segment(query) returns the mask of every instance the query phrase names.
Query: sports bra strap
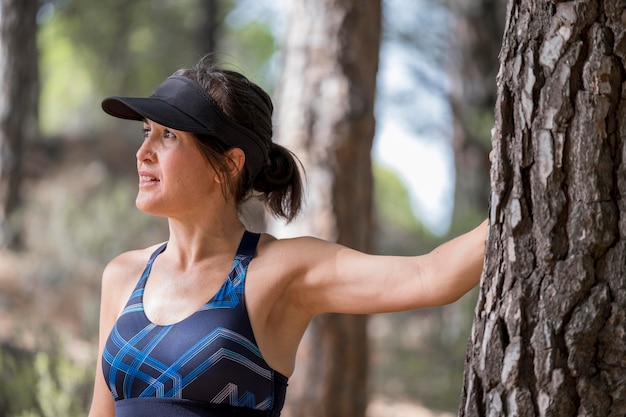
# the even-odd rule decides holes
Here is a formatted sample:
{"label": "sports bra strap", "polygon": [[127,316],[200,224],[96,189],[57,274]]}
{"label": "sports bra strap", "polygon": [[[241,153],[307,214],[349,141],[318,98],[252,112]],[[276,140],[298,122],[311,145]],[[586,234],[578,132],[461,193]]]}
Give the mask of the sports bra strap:
{"label": "sports bra strap", "polygon": [[158,255],[159,255],[166,249],[167,245],[168,242],[165,242],[154,251],[151,255],[147,263],[146,268],[151,267],[151,266]]}
{"label": "sports bra strap", "polygon": [[167,246],[167,242],[165,242],[154,251],[146,263],[146,266],[143,271],[142,277],[146,276],[147,272],[148,274],[152,268],[152,264],[156,258],[158,256],[164,251]]}
{"label": "sports bra strap", "polygon": [[244,234],[240,243],[237,251],[237,255],[241,255],[247,257],[252,258],[256,249],[260,237],[260,233],[255,233],[245,230]]}

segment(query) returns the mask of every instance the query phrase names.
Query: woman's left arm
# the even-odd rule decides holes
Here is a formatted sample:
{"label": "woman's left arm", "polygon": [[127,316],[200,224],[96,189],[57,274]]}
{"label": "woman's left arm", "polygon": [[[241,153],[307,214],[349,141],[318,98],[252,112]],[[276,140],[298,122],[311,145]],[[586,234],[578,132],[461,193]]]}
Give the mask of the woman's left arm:
{"label": "woman's left arm", "polygon": [[425,280],[425,285],[432,297],[423,300],[428,305],[442,305],[454,302],[473,288],[479,283],[483,268],[485,253],[485,245],[488,227],[488,220],[484,220],[479,226],[469,232],[464,234],[441,245],[425,256],[424,262]]}
{"label": "woman's left arm", "polygon": [[455,301],[478,284],[482,273],[485,251],[487,224],[486,219],[478,227],[439,246],[429,253],[421,256],[391,256],[369,255],[337,245],[315,240],[300,241],[299,252],[304,258],[303,274],[291,289],[296,291],[292,292],[302,307],[307,308],[312,315],[327,312],[363,314],[398,311],[447,304]]}

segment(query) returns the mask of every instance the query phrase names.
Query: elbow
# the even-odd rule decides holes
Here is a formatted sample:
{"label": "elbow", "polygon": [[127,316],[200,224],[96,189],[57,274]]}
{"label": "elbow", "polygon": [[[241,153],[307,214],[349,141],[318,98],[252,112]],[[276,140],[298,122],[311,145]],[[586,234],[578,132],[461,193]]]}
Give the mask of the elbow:
{"label": "elbow", "polygon": [[440,306],[452,304],[460,300],[478,286],[473,284],[473,286],[465,287],[466,286],[453,288],[442,296],[441,302]]}
{"label": "elbow", "polygon": [[456,285],[440,287],[434,290],[433,290],[429,305],[430,307],[450,305],[458,301],[473,290],[478,285],[469,285],[466,281],[461,284],[456,284]]}

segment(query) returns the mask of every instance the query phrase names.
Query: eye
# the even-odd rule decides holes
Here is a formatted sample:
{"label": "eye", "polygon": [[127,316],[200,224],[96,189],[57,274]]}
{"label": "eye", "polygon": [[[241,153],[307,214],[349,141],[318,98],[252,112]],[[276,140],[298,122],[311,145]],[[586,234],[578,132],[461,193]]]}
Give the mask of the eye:
{"label": "eye", "polygon": [[142,129],[144,139],[150,135],[151,129],[146,125],[144,125]]}
{"label": "eye", "polygon": [[169,130],[165,130],[163,137],[168,138],[176,139],[176,135],[172,132]]}

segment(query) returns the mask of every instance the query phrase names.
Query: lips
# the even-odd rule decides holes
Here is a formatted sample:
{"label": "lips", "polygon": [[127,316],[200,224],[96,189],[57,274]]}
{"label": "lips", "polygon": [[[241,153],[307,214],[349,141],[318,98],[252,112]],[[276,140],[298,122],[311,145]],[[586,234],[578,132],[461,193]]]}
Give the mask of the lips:
{"label": "lips", "polygon": [[143,172],[139,172],[139,181],[140,185],[145,185],[154,184],[160,182],[160,180],[155,176],[150,173],[142,171]]}

